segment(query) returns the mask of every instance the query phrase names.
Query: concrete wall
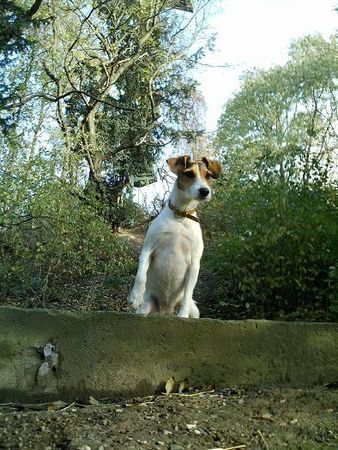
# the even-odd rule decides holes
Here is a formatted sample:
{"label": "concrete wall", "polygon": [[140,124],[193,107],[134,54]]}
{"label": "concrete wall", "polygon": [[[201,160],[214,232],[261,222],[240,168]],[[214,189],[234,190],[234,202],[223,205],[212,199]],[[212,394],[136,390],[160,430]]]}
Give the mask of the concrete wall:
{"label": "concrete wall", "polygon": [[0,307],[0,402],[11,401],[36,401],[61,399],[66,400],[85,399],[89,396],[117,398],[151,394],[160,389],[168,378],[174,376],[177,381],[187,378],[191,386],[210,385],[223,387],[241,384],[250,385],[270,383],[300,385],[332,382],[336,379],[338,364],[338,325],[330,323],[292,323],[261,321],[218,321],[206,319],[194,320],[162,316],[141,317],[136,315],[100,312],[74,312],[43,310],[25,310],[16,308]]}

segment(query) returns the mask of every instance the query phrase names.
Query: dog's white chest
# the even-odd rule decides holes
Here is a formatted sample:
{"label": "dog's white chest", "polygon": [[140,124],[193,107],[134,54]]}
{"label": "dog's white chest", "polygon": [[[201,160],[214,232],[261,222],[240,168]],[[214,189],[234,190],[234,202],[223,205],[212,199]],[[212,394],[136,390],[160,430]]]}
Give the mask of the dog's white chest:
{"label": "dog's white chest", "polygon": [[201,228],[199,223],[195,222],[188,218],[179,218],[175,217],[175,214],[168,209],[165,209],[158,217],[151,226],[148,233],[150,240],[159,242],[165,241],[168,248],[179,246],[179,251],[184,253],[189,256],[195,258],[201,258],[203,251],[203,242]]}

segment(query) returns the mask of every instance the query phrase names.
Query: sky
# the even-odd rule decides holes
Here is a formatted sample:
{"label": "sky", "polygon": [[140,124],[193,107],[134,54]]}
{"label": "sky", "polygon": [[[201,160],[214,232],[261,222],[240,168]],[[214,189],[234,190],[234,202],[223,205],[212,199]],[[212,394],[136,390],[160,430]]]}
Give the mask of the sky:
{"label": "sky", "polygon": [[334,11],[334,6],[338,7],[338,0],[213,0],[215,5],[209,19],[209,29],[217,33],[215,51],[207,55],[202,62],[211,66],[229,65],[230,67],[222,68],[203,66],[195,73],[207,105],[206,126],[208,132],[216,131],[217,122],[224,104],[239,87],[241,74],[246,70],[254,67],[267,68],[277,64],[284,64],[288,58],[288,48],[292,41],[308,34],[320,33],[326,38],[335,33],[338,27],[338,13]]}

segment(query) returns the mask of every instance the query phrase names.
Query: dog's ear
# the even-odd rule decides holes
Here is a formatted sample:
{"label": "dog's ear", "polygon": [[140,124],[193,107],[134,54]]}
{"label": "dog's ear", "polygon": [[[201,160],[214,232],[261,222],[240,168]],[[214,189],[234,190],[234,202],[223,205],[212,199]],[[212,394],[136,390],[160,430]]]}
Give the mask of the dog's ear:
{"label": "dog's ear", "polygon": [[167,158],[167,163],[170,169],[174,174],[178,175],[184,171],[187,167],[191,159],[189,155],[183,155],[185,156],[176,157],[172,157],[168,159]]}
{"label": "dog's ear", "polygon": [[203,162],[206,166],[209,171],[210,171],[212,178],[217,179],[221,175],[222,171],[222,167],[220,163],[216,160],[211,159],[207,157],[203,157],[202,160]]}

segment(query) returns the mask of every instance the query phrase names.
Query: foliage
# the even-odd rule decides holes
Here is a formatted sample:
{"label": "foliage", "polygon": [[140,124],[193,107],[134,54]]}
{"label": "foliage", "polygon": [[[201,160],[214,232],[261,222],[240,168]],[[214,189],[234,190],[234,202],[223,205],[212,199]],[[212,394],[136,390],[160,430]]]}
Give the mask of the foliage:
{"label": "foliage", "polygon": [[[58,301],[64,297],[78,297],[80,287],[87,286],[86,295],[90,301],[102,294],[102,287],[107,286],[112,296],[125,282],[134,267],[134,262],[130,257],[130,250],[120,239],[112,234],[110,228],[97,218],[95,209],[79,199],[78,195],[71,195],[67,185],[62,184],[59,180],[51,180],[36,188],[31,198],[31,189],[13,189],[15,183],[20,184],[19,180],[11,181],[11,190],[6,187],[1,193],[4,200],[3,204],[0,243],[1,262],[0,267],[0,298],[5,299],[26,299],[31,297],[35,299],[35,303],[45,306],[47,302]],[[15,207],[14,200],[20,202],[20,217]],[[34,181],[35,173],[26,183]]]}
{"label": "foliage", "polygon": [[228,306],[233,305],[247,316],[323,319],[333,318],[338,312],[338,253],[338,243],[336,155],[337,93],[336,87],[338,71],[337,58],[337,41],[334,37],[328,42],[318,36],[305,38],[293,44],[290,53],[291,59],[285,66],[273,68],[267,71],[255,71],[246,75],[240,91],[227,104],[220,120],[217,141],[224,158],[226,180],[219,186],[214,203],[206,213],[206,219],[212,234],[213,245],[207,259],[216,274],[219,304],[215,308],[225,317]]}
{"label": "foliage", "polygon": [[211,208],[207,212],[207,224],[212,237],[207,249],[206,263],[215,273],[214,288],[213,292],[214,296],[216,315],[229,318],[234,315],[247,317],[325,320],[332,319],[338,312],[338,294],[337,285],[338,277],[337,254],[338,243],[337,222],[337,213],[338,199],[336,190],[315,185],[310,187],[287,189],[279,183],[264,186],[254,182],[231,184],[224,182],[218,189]]}
{"label": "foliage", "polygon": [[[88,191],[96,190],[96,194],[107,207],[121,203],[123,192],[132,175],[143,173],[153,164],[161,149],[168,141],[177,142],[183,132],[179,122],[189,108],[189,101],[195,90],[195,83],[188,73],[202,55],[202,49],[196,45],[196,37],[202,30],[200,25],[192,26],[198,19],[175,9],[171,1],[160,2],[153,0],[138,2],[127,2],[119,0],[106,0],[102,2],[77,0],[52,0],[48,2],[35,1],[34,21],[26,11],[25,0],[18,0],[9,3],[11,12],[8,22],[24,22],[14,43],[24,42],[10,47],[0,42],[0,50],[7,58],[0,86],[0,118],[4,132],[4,145],[12,149],[11,143],[7,138],[8,129],[18,137],[24,135],[36,152],[44,147],[43,136],[49,134],[48,150],[58,159],[56,169],[63,179],[73,184],[79,183],[85,169],[89,176]],[[197,12],[202,8],[207,1],[196,2]],[[116,217],[105,214],[104,219],[113,223]]]}

